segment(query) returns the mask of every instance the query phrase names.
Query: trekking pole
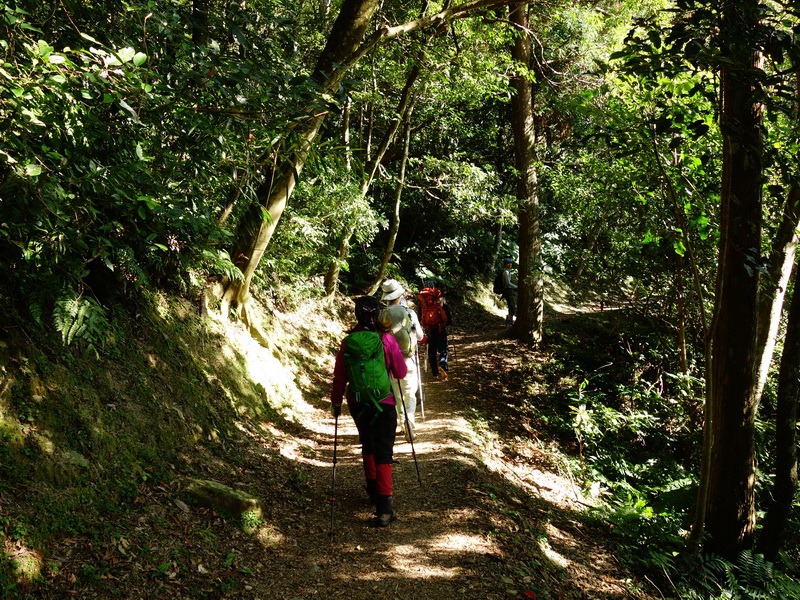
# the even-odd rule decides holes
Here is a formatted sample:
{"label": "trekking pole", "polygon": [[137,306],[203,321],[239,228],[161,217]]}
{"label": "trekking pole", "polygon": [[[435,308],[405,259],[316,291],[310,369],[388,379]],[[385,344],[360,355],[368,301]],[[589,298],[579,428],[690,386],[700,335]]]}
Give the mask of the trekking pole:
{"label": "trekking pole", "polygon": [[419,365],[419,347],[417,344],[415,355],[416,368],[417,372],[418,387],[420,398],[420,402],[421,414],[423,421],[425,420],[424,403],[424,388],[422,382],[422,376]]}
{"label": "trekking pole", "polygon": [[423,361],[423,367],[426,373],[427,373],[428,367],[427,353],[429,352],[427,345],[429,342],[429,340],[427,340],[427,332],[425,332],[426,340],[426,360]]}
{"label": "trekking pole", "polygon": [[331,494],[329,498],[330,506],[330,527],[329,538],[332,543],[334,536],[334,516],[336,496],[336,478],[337,456],[338,424],[338,414],[335,418],[334,446],[333,455],[333,462],[332,479]]}
{"label": "trekking pole", "polygon": [[410,427],[410,424],[408,418],[408,412],[405,405],[404,400],[402,389],[398,383],[398,388],[400,392],[401,402],[403,406],[406,424],[406,429],[408,432],[408,437],[411,445],[412,453],[416,470],[417,477],[421,488],[423,487],[418,464],[414,447],[414,443],[413,440],[414,434]]}

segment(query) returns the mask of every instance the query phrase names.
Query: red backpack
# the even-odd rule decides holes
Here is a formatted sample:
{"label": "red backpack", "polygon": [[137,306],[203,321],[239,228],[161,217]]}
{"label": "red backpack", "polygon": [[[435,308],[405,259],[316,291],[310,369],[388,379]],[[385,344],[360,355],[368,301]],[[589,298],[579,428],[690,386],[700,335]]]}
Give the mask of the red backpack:
{"label": "red backpack", "polygon": [[441,302],[441,291],[436,288],[423,288],[418,296],[421,304],[421,314],[420,323],[425,330],[436,328],[440,331],[448,324],[448,318],[444,308]]}

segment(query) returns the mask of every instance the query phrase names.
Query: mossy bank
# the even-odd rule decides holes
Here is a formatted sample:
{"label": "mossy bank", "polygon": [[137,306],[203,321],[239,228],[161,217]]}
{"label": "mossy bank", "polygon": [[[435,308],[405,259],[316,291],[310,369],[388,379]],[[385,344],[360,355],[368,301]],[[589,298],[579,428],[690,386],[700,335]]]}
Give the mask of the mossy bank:
{"label": "mossy bank", "polygon": [[[325,401],[327,371],[342,331],[341,319],[328,303],[308,301],[283,313],[278,306],[263,307],[263,322],[270,335],[260,345],[237,325],[200,317],[198,303],[157,294],[131,314],[117,314],[113,321],[113,339],[97,354],[76,342],[66,347],[58,336],[28,324],[23,311],[7,310],[0,331],[0,360],[3,368],[0,395],[0,538],[3,550],[0,583],[5,597],[48,593],[49,586],[63,586],[66,577],[74,590],[86,585],[111,595],[125,595],[112,579],[114,556],[138,556],[143,569],[168,578],[169,550],[145,539],[154,499],[166,490],[174,502],[194,502],[186,490],[190,481],[211,480],[246,493],[250,481],[263,496],[273,486],[276,496],[303,503],[303,465],[280,454],[280,438],[298,433],[297,412],[312,408],[307,402]],[[265,441],[257,446],[270,473],[247,473],[253,436]],[[261,513],[251,511],[238,518],[239,527],[253,529]],[[82,548],[97,555],[97,560],[71,561],[69,554]],[[196,593],[213,593],[217,586],[206,583],[197,586]],[[137,528],[144,533],[133,543]],[[237,522],[237,515],[222,515]]]}

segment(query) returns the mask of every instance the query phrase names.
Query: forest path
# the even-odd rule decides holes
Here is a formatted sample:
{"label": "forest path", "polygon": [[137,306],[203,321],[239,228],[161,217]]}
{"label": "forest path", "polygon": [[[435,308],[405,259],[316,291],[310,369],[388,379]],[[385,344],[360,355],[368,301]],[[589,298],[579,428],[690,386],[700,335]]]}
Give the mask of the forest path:
{"label": "forest path", "polygon": [[[410,599],[592,598],[649,598],[629,592],[628,578],[604,544],[607,533],[594,531],[579,518],[585,507],[575,486],[543,465],[551,462],[534,435],[504,441],[502,420],[512,418],[525,390],[509,388],[507,375],[535,357],[533,351],[505,337],[501,318],[483,313],[463,317],[450,331],[450,378],[446,381],[431,381],[423,371],[425,420],[418,405],[415,449],[420,485],[410,444],[399,434],[395,449],[395,507],[399,519],[386,528],[376,528],[366,497],[356,430],[346,408],[339,420],[335,503],[332,522],[330,501],[334,431],[334,419],[319,410],[312,411],[305,426],[314,433],[316,451],[309,474],[310,514],[274,516],[285,536],[282,543],[257,557],[250,555],[256,576],[249,578],[251,597],[293,599],[319,597]],[[501,422],[499,430],[492,426],[494,420]]]}

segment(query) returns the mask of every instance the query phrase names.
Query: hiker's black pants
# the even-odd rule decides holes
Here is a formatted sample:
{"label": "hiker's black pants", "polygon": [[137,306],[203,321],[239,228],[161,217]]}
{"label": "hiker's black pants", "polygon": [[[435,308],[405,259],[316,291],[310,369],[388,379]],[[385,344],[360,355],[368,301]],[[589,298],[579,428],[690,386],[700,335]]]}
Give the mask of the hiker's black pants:
{"label": "hiker's black pants", "polygon": [[508,309],[508,320],[513,320],[516,314],[517,305],[517,301],[516,290],[507,290],[502,294],[507,303]]}
{"label": "hiker's black pants", "polygon": [[432,376],[438,376],[440,367],[448,372],[448,344],[447,329],[443,328],[441,331],[434,327],[426,332],[428,339],[428,359],[431,370]]}
{"label": "hiker's black pants", "polygon": [[397,412],[395,406],[383,404],[380,412],[371,404],[351,402],[349,407],[359,434],[359,439],[362,446],[362,454],[367,455],[374,455],[375,464],[393,464],[393,449],[395,441],[397,424]]}

